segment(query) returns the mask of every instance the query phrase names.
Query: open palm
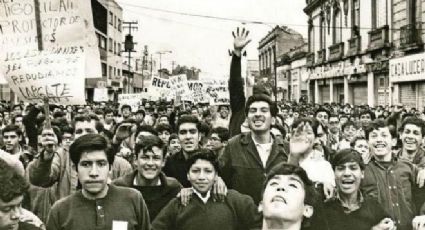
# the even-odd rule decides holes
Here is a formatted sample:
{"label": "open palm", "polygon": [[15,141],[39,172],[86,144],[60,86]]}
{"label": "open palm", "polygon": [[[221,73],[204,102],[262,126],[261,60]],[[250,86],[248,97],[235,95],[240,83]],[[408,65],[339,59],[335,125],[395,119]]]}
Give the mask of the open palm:
{"label": "open palm", "polygon": [[248,39],[249,31],[244,29],[243,27],[241,32],[238,26],[235,34],[235,31],[232,32],[232,34],[234,38],[234,48],[235,52],[240,53],[244,48],[247,44],[251,42],[251,39]]}

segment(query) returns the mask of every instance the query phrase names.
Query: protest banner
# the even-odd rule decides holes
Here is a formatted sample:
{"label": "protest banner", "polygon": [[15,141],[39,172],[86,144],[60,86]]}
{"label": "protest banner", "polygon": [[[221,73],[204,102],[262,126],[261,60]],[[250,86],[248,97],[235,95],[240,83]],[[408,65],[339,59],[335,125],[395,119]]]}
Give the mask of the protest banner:
{"label": "protest banner", "polygon": [[[44,50],[59,54],[66,53],[74,53],[79,52],[83,53],[85,62],[85,78],[97,78],[101,77],[101,69],[100,58],[94,26],[91,5],[91,1],[83,0],[40,0],[39,6],[41,33],[41,39]],[[33,56],[38,50],[38,44],[39,38],[37,32],[37,23],[35,15],[36,8],[34,0],[20,0],[18,1],[0,1],[0,51],[0,64],[5,65],[10,68],[9,62],[28,56]],[[4,76],[0,73],[0,83],[6,83]]]}
{"label": "protest banner", "polygon": [[147,87],[147,92],[143,94],[143,98],[144,98],[151,101],[156,101],[161,99],[165,99],[169,101],[174,98],[174,94],[172,90],[171,89],[170,80],[161,78],[159,77],[153,76],[150,82]]}
{"label": "protest banner", "polygon": [[118,97],[118,101],[121,106],[124,105],[130,105],[132,109],[132,112],[136,112],[141,104],[142,106],[143,94],[137,93],[134,94],[119,94]]}
{"label": "protest banner", "polygon": [[174,92],[176,96],[181,96],[182,100],[191,100],[191,93],[188,86],[187,77],[185,74],[180,74],[182,75],[178,75],[170,76],[170,84],[171,88]]}
{"label": "protest banner", "polygon": [[108,89],[106,88],[95,88],[94,91],[94,96],[93,100],[96,102],[102,102],[107,101],[109,100],[108,93]]}
{"label": "protest banner", "polygon": [[1,69],[11,88],[23,102],[38,103],[43,102],[43,98],[47,96],[50,102],[65,105],[78,105],[85,104],[84,80],[84,68],[85,62],[84,57],[80,54],[58,54],[45,51],[36,53],[35,56],[23,57],[13,63],[14,69]]}
{"label": "protest banner", "polygon": [[205,89],[206,94],[210,97],[210,105],[226,105],[230,104],[230,100],[228,88],[228,84],[226,79],[205,79],[201,82],[203,82]]}
{"label": "protest banner", "polygon": [[204,86],[202,81],[198,80],[191,80],[189,81],[188,82],[188,87],[191,92],[191,96],[192,102],[196,104],[199,103],[208,103],[210,99],[209,98],[205,91]]}

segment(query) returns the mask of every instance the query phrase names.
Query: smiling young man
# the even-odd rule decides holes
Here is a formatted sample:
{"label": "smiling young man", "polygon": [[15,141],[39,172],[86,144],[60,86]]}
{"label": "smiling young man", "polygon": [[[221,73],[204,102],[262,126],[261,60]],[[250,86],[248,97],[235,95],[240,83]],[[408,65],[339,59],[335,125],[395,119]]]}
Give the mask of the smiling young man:
{"label": "smiling young man", "polygon": [[230,140],[226,146],[223,154],[220,159],[222,162],[222,166],[221,170],[223,179],[228,187],[234,189],[243,194],[250,195],[258,205],[261,197],[262,186],[265,180],[265,174],[269,172],[272,167],[279,163],[287,161],[287,153],[286,153],[283,139],[279,138],[273,138],[271,134],[271,126],[277,113],[277,109],[270,97],[264,94],[255,94],[247,99],[245,112],[250,130],[250,132],[237,135]]}
{"label": "smiling young man", "polygon": [[[316,201],[316,197],[313,184],[309,179],[305,171],[300,167],[284,163],[281,163],[272,168],[268,174],[263,189],[262,200],[259,206],[259,210],[262,211],[263,218],[261,230],[302,230],[305,220],[312,217],[314,210],[313,206]],[[322,226],[318,226],[317,229],[321,229]]]}
{"label": "smiling young man", "polygon": [[179,198],[173,199],[160,213],[152,224],[153,230],[167,230],[172,229],[197,230],[201,229],[206,230],[225,230],[248,229],[257,225],[260,219],[255,205],[251,197],[239,193],[233,190],[229,190],[225,198],[224,202],[215,202],[212,198],[212,188],[218,178],[219,168],[219,163],[217,157],[211,150],[202,149],[191,155],[188,161],[187,177],[190,182],[194,194],[187,205],[182,205]]}
{"label": "smiling young man", "polygon": [[141,194],[133,189],[115,186],[107,184],[109,172],[114,160],[114,153],[110,144],[104,137],[98,134],[87,134],[76,139],[72,144],[69,151],[71,160],[76,166],[78,179],[82,189],[74,194],[60,200],[54,204],[50,212],[47,222],[47,230],[53,230],[66,229],[70,230],[93,229],[150,229],[150,224],[148,212],[145,203]]}
{"label": "smiling young man", "polygon": [[402,123],[400,130],[400,138],[402,142],[402,148],[398,154],[398,157],[401,159],[406,160],[418,166],[425,167],[425,153],[421,146],[423,138],[425,134],[425,125],[424,121],[418,118],[410,117],[412,118],[406,118]]}
{"label": "smiling young man", "polygon": [[345,149],[337,152],[333,159],[332,164],[335,171],[335,176],[337,192],[336,197],[326,202],[323,209],[326,221],[323,222],[327,224],[323,229],[334,230],[338,230],[342,229],[347,230],[391,230],[395,227],[394,223],[375,198],[371,197],[363,196],[360,190],[360,185],[364,175],[364,170],[365,166],[361,155],[355,149]]}
{"label": "smiling young man", "polygon": [[133,171],[133,173],[126,175],[113,181],[113,184],[119,186],[130,187],[136,189],[142,193],[148,209],[151,221],[153,221],[162,208],[165,207],[172,198],[176,197],[182,187],[180,183],[174,178],[167,177],[162,173],[162,169],[165,163],[165,146],[159,137],[151,135],[142,137],[139,143],[136,144],[135,149],[137,157],[136,161],[137,169]]}
{"label": "smiling young man", "polygon": [[416,185],[418,170],[412,163],[393,157],[391,150],[392,144],[392,136],[388,124],[381,120],[374,120],[366,130],[366,137],[369,143],[369,147],[372,155],[372,159],[366,167],[364,173],[365,175],[362,181],[361,187],[363,194],[375,197],[396,224],[398,230],[409,230],[412,226],[412,220],[417,213],[415,205],[422,205],[415,200]]}

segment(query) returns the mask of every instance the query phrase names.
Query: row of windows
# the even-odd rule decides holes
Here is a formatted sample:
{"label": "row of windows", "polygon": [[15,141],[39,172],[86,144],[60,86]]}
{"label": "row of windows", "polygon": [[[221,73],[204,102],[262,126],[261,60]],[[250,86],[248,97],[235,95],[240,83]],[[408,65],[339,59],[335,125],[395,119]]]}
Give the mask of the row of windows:
{"label": "row of windows", "polygon": [[122,28],[122,20],[116,17],[118,16],[114,15],[112,11],[110,11],[109,14],[109,24],[111,25],[119,31],[121,32]]}
{"label": "row of windows", "polygon": [[107,64],[103,63],[101,64],[102,68],[102,76],[105,77],[108,75],[108,79],[112,79],[114,76],[114,78],[116,77],[120,77],[121,75],[121,69],[115,67],[109,66],[109,76],[107,73]]}
{"label": "row of windows", "polygon": [[98,33],[96,33],[98,40],[98,47],[106,51],[108,46],[109,48],[108,50],[112,53],[116,55],[121,56],[121,43],[119,42],[114,41],[112,38],[109,38],[109,43],[107,43],[107,38],[102,35]]}

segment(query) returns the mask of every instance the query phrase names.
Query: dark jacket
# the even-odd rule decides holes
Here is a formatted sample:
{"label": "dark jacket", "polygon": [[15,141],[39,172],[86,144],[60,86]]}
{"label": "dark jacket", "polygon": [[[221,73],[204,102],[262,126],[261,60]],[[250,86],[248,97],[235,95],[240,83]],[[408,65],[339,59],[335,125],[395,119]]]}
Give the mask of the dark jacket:
{"label": "dark jacket", "polygon": [[276,165],[283,162],[287,162],[288,155],[284,148],[284,144],[283,140],[279,138],[274,140],[271,151],[266,164],[266,167],[264,167],[254,142],[250,133],[242,133],[232,138],[227,145],[223,154],[220,159],[221,163],[221,175],[227,186],[231,189],[235,189],[241,193],[249,195],[253,198],[254,202],[258,205],[261,199],[261,194],[264,182],[266,178],[266,174]]}
{"label": "dark jacket", "polygon": [[162,172],[159,176],[161,184],[160,186],[138,186],[134,185],[134,180],[138,173],[137,169],[135,171],[131,173],[117,179],[112,182],[114,185],[133,188],[141,192],[147,206],[149,212],[150,220],[153,221],[157,215],[168,203],[171,199],[175,198],[180,191],[182,186],[175,178],[166,177]]}
{"label": "dark jacket", "polygon": [[241,58],[233,54],[230,71],[230,77],[228,85],[230,97],[231,119],[230,117],[229,127],[230,137],[236,136],[242,132],[240,127],[243,123],[245,119],[245,103],[246,99],[244,93],[243,80],[241,74]]}
{"label": "dark jacket", "polygon": [[188,167],[186,158],[184,156],[182,151],[181,151],[177,153],[168,158],[163,168],[163,172],[169,177],[172,177],[178,180],[185,188],[190,187],[191,187],[191,185],[187,178],[187,167]]}

